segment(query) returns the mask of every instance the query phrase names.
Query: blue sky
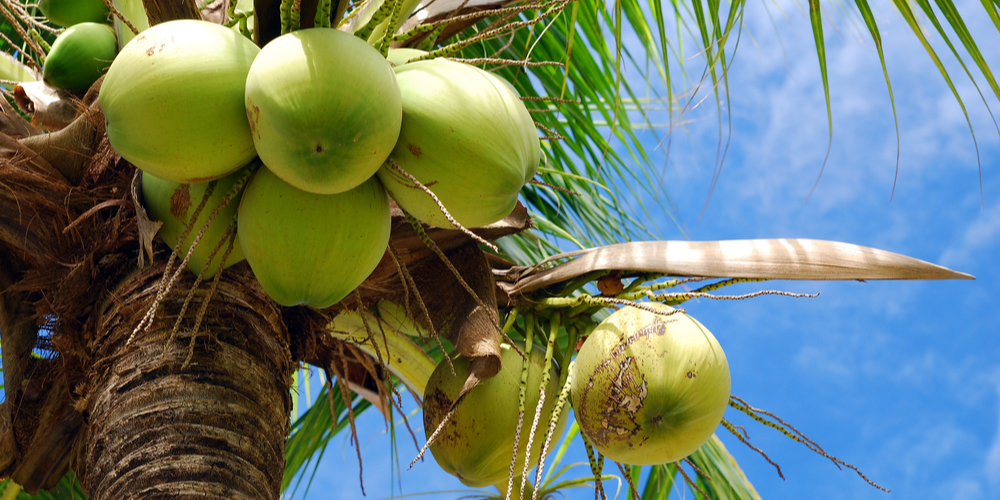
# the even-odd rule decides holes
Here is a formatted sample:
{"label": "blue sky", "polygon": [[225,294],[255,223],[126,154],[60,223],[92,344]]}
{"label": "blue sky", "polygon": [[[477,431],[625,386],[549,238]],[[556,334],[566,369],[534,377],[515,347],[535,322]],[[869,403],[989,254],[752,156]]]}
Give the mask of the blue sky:
{"label": "blue sky", "polygon": [[[1000,174],[1000,139],[982,102],[951,56],[941,52],[967,105],[977,137],[982,168],[982,206],[975,148],[960,108],[913,34],[887,1],[871,2],[880,27],[899,116],[901,143],[898,183],[890,204],[896,156],[892,111],[874,46],[857,15],[848,21],[839,7],[828,6],[826,32],[834,132],[833,146],[822,180],[806,202],[827,150],[828,130],[820,77],[804,2],[767,2],[774,26],[763,2],[751,2],[746,11],[746,29],[731,73],[732,141],[720,180],[704,216],[699,219],[709,187],[718,140],[717,115],[710,99],[687,115],[688,125],[676,129],[669,159],[657,148],[653,161],[665,166],[664,182],[691,240],[793,237],[841,240],[906,254],[975,275],[976,281],[932,282],[807,283],[774,282],[732,291],[772,288],[821,294],[813,299],[765,297],[743,302],[690,302],[685,308],[713,331],[727,352],[733,376],[733,393],[786,419],[841,459],[854,464],[894,493],[885,494],[776,433],[730,413],[726,417],[747,426],[752,442],[781,465],[787,479],[782,481],[768,464],[734,440],[722,437],[763,498],[884,499],[1000,499],[1000,300]],[[338,436],[320,467],[308,499],[358,499],[356,456],[345,439]],[[377,414],[366,415],[360,432],[369,499],[390,496],[388,440]],[[991,67],[1000,69],[1000,37],[976,1],[957,2]],[[460,489],[462,485],[427,461],[402,474],[403,493]],[[666,239],[683,238],[668,216],[654,213],[651,221]],[[416,451],[402,440],[401,461],[406,464]],[[592,498],[592,490],[567,491],[568,498]],[[422,498],[458,498],[459,493],[441,493]],[[696,73],[700,72],[697,58],[687,64]],[[996,97],[987,98],[993,109],[1000,111]],[[651,121],[667,123],[666,112]],[[945,52],[938,36],[926,33]]]}

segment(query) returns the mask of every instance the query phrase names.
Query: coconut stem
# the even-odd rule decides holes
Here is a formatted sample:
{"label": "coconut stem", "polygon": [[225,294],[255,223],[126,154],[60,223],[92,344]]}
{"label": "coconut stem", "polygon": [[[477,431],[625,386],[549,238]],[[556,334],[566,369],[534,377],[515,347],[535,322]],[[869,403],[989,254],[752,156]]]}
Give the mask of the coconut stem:
{"label": "coconut stem", "polygon": [[486,39],[492,38],[505,32],[535,25],[544,18],[560,12],[568,4],[570,0],[558,0],[542,6],[535,6],[536,9],[548,5],[552,5],[546,11],[535,18],[523,21],[512,22],[497,28],[486,30],[476,35],[469,38],[440,48],[432,51],[418,58],[414,59],[414,61],[433,59],[439,57],[446,57],[459,52],[464,48],[468,46]]}
{"label": "coconut stem", "polygon": [[393,5],[389,19],[388,25],[386,27],[382,37],[379,42],[379,51],[383,57],[387,57],[387,55],[392,35],[396,29],[396,27],[403,0],[392,0]]}
{"label": "coconut stem", "polygon": [[466,228],[456,221],[437,196],[426,186],[395,162],[390,160],[389,163],[392,169],[404,177],[410,182],[430,196],[448,222],[465,234],[477,242],[486,246],[495,252],[499,253],[499,249],[493,244]]}
{"label": "coconut stem", "polygon": [[[530,364],[530,357],[528,357],[522,366],[519,390],[518,411],[518,419],[516,427],[509,476],[506,499],[510,500],[514,481],[519,445],[525,412],[525,404],[527,384]],[[525,317],[525,357],[530,356],[532,350],[534,333],[535,317],[532,313]]]}
{"label": "coconut stem", "polygon": [[552,316],[550,324],[550,331],[547,344],[543,367],[543,371],[539,391],[539,399],[534,414],[532,426],[528,436],[524,466],[522,476],[527,477],[529,469],[529,465],[532,446],[535,435],[542,412],[546,397],[546,393],[545,389],[550,379],[551,367],[555,342],[557,334],[561,327],[559,312],[555,312]]}
{"label": "coconut stem", "polygon": [[760,449],[749,443],[748,438],[736,430],[736,426],[735,426],[723,418],[721,424],[742,443],[759,454],[771,465],[775,468],[780,478],[785,479],[779,465],[772,460],[767,454]]}
{"label": "coconut stem", "polygon": [[105,4],[109,9],[111,13],[130,29],[134,35],[138,35],[141,31],[128,19],[115,7],[112,0],[103,0]]}
{"label": "coconut stem", "polygon": [[[417,219],[410,214],[404,211],[406,219],[424,244],[428,248],[441,260],[467,293],[474,299],[478,306],[484,310],[489,310],[492,308],[487,306],[479,296],[464,279],[450,260],[441,249],[428,235]],[[504,338],[510,341],[510,339],[506,332],[500,327],[496,318],[490,316],[490,319],[495,329],[501,333]],[[512,348],[519,354],[523,355],[516,345],[511,343]]]}
{"label": "coconut stem", "polygon": [[[431,335],[433,337],[449,366],[452,376],[456,376],[454,366],[444,347],[441,342],[432,320],[430,316],[429,311],[415,282],[398,250],[390,239],[388,247],[395,263],[409,288],[413,290],[417,303],[426,322]],[[422,334],[419,328],[418,333]]]}
{"label": "coconut stem", "polygon": [[[171,273],[173,264],[183,243],[190,234],[197,219],[200,215],[217,185],[217,181],[212,181],[207,185],[201,201],[194,211],[179,239],[172,251],[163,270],[163,275],[159,282],[156,296],[153,303],[131,333],[126,342],[126,346],[130,344],[138,333],[145,330],[152,322],[153,316],[160,303],[169,291],[171,285],[167,283],[166,277]],[[192,246],[184,260],[186,261],[193,252],[195,246]],[[179,271],[186,263],[181,263],[175,277],[179,275]]]}
{"label": "coconut stem", "polygon": [[[189,346],[189,352],[187,357],[182,365],[182,370],[187,369],[193,359],[195,350],[195,341],[198,333],[208,309],[209,304],[217,289],[223,272],[221,268],[222,264],[226,261],[234,248],[236,237],[236,221],[234,220],[231,225],[228,240],[228,245],[226,250],[223,255],[219,271],[216,273],[210,289],[203,300],[198,312],[195,323],[192,330],[192,337]],[[211,262],[211,256],[208,261]]]}

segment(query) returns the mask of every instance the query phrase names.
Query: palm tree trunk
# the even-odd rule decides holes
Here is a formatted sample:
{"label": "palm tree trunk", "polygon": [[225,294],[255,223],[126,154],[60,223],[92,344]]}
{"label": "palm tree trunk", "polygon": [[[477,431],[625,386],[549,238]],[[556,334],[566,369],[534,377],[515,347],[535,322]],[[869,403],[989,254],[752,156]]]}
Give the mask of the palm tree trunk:
{"label": "palm tree trunk", "polygon": [[196,313],[208,294],[209,284],[200,286],[174,339],[170,341],[172,329],[193,277],[180,280],[162,305],[149,330],[131,335],[148,308],[162,270],[162,262],[128,281],[110,297],[100,315],[100,325],[89,379],[92,383],[87,400],[88,427],[85,438],[83,480],[93,499],[160,498],[278,499],[284,463],[284,443],[289,427],[291,373],[293,369],[288,338],[277,307],[269,300],[246,269],[225,272],[197,332],[193,331]]}

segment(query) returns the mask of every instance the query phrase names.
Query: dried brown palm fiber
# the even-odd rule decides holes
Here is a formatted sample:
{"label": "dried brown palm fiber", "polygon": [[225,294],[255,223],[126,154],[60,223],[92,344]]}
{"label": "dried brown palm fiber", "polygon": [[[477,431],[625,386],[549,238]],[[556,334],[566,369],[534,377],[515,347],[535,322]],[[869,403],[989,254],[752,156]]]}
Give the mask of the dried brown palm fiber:
{"label": "dried brown palm fiber", "polygon": [[[291,374],[294,368],[289,350],[289,340],[280,311],[257,284],[247,266],[235,266],[223,274],[202,325],[207,337],[199,338],[193,360],[186,370],[179,369],[189,354],[185,341],[171,345],[166,357],[162,356],[164,342],[195,276],[185,273],[178,289],[168,295],[148,334],[125,344],[136,322],[143,316],[162,271],[162,261],[128,279],[96,314],[100,319],[99,336],[95,339],[87,406],[90,415],[83,481],[94,500],[118,498],[216,498],[239,499],[278,498],[284,461],[283,448],[289,424]],[[185,319],[180,337],[188,336],[193,318]]]}
{"label": "dried brown palm fiber", "polygon": [[33,426],[31,438],[10,477],[16,483],[21,485],[26,493],[35,494],[41,489],[50,489],[56,485],[68,471],[72,451],[77,434],[84,421],[83,416],[73,408],[70,383],[54,369],[48,371],[56,378],[43,389],[35,418],[37,424]]}
{"label": "dried brown palm fiber", "polygon": [[103,114],[95,102],[68,125],[59,131],[46,134],[30,136],[21,139],[20,143],[36,152],[57,170],[73,185],[79,184],[95,153],[100,141],[104,136],[105,123]]}
{"label": "dried brown palm fiber", "polygon": [[[11,432],[10,438],[4,438],[9,447],[19,456],[20,448],[17,444],[11,424],[14,413],[17,409],[14,402],[20,400],[21,386],[24,379],[30,353],[37,341],[37,328],[27,302],[27,294],[10,289],[12,285],[20,276],[20,263],[5,253],[0,253],[0,334],[2,338],[3,364],[5,380],[5,404],[0,412],[0,421],[5,422],[4,434]],[[5,469],[13,463],[15,456],[0,458],[0,476],[6,477]],[[3,465],[5,459],[10,459],[11,464]]]}
{"label": "dried brown palm fiber", "polygon": [[[20,115],[7,100],[8,99],[4,98],[0,100],[0,132],[16,139],[41,133]],[[6,54],[0,54],[1,56]]]}

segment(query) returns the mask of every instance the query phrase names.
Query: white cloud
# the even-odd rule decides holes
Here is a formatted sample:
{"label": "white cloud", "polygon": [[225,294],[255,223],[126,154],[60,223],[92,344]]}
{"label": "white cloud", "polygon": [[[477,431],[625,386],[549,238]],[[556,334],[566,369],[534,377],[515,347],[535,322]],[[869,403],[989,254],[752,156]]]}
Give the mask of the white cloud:
{"label": "white cloud", "polygon": [[[1000,412],[998,412],[997,423],[997,431],[992,443],[987,453],[984,468],[985,475],[990,484],[995,487],[1000,486]],[[997,393],[1000,397],[1000,383],[997,386]]]}
{"label": "white cloud", "polygon": [[983,211],[967,228],[958,240],[947,248],[939,259],[943,265],[958,268],[967,268],[975,264],[977,260],[988,258],[982,250],[989,248],[994,249],[1000,246],[1000,203],[995,203]]}

